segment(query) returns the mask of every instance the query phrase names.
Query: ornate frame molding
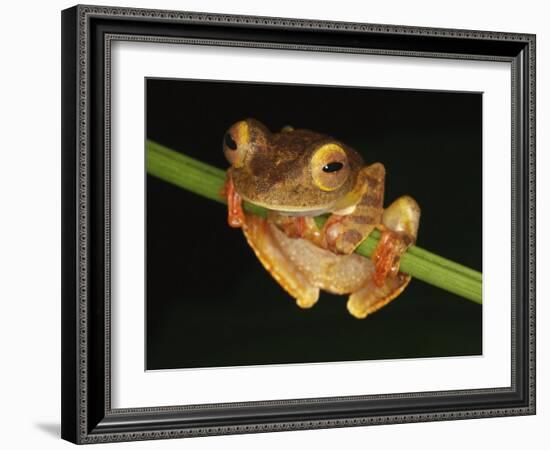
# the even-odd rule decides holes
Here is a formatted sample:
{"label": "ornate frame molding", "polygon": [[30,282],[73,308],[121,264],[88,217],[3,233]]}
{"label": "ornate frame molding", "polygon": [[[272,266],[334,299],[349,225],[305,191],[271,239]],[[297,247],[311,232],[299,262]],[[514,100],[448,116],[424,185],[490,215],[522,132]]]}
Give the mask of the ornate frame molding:
{"label": "ornate frame molding", "polygon": [[[63,259],[63,366],[62,433],[64,438],[77,443],[89,443],[321,428],[535,414],[535,35],[522,34],[293,19],[93,6],[77,6],[63,12]],[[506,61],[512,63],[512,152],[513,156],[512,267],[512,336],[512,386],[507,388],[350,397],[337,397],[302,400],[112,410],[110,399],[110,92],[111,43],[116,40],[265,48],[443,58]],[[203,420],[211,409],[237,409],[245,407],[281,408],[299,405],[318,405],[359,400],[378,403],[391,399],[410,403],[413,412],[382,414],[373,413],[314,419],[295,417],[283,420],[227,424],[193,425],[192,420],[183,418],[190,410],[201,411]],[[130,21],[145,27],[154,22],[174,28],[188,25],[211,29],[237,27],[252,36],[259,30],[273,32],[279,39],[287,33],[313,30],[330,32],[343,38],[350,33],[367,37],[376,35],[380,41],[391,38],[395,48],[341,46],[323,42],[301,43],[264,41],[260,36],[254,40],[201,37],[177,37],[112,31],[105,21],[123,25]],[[505,407],[435,408],[431,411],[414,410],[414,400],[430,398],[462,398],[475,404],[477,397],[488,397],[508,394],[509,400]],[[102,102],[104,123],[94,141],[94,117],[90,112],[98,92],[99,81],[103,83]],[[103,149],[102,170],[90,164],[91,141]],[[399,39],[424,38],[422,48],[399,48]],[[100,371],[89,369],[98,365],[98,360],[89,356],[102,343],[104,360]],[[103,273],[98,274],[91,256],[101,246]],[[98,220],[103,222],[103,239],[92,243],[91,229],[98,229]],[[483,45],[492,42],[501,43],[502,51],[483,52]],[[95,303],[91,291],[96,292],[99,285],[103,287],[101,306]],[[103,323],[94,323],[90,314],[102,307]],[[90,401],[90,396],[102,390],[101,406]],[[450,43],[451,53],[440,50],[444,42]],[[176,416],[182,419],[174,426],[168,425]],[[98,81],[98,69],[104,72],[104,79]],[[468,51],[466,47],[479,49],[477,53]],[[95,204],[100,193],[100,210]],[[95,286],[97,277],[103,277],[100,284]],[[96,192],[98,181],[103,187]]]}

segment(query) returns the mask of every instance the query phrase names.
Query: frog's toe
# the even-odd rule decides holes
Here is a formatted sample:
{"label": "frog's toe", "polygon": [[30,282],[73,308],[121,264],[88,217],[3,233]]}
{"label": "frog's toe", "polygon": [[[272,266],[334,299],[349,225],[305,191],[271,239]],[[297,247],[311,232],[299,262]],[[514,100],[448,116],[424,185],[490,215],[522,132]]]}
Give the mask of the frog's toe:
{"label": "frog's toe", "polygon": [[418,233],[420,216],[421,212],[418,203],[411,197],[407,195],[404,195],[395,200],[389,207],[384,210],[382,221],[383,225],[388,229],[406,236],[413,244],[415,241]]}
{"label": "frog's toe", "polygon": [[[302,289],[300,293],[295,292],[293,296],[296,300],[296,304],[301,308],[306,309],[313,307],[317,303],[319,296],[319,289],[311,286],[309,286],[305,289]],[[288,292],[292,294],[289,289]]]}
{"label": "frog's toe", "polygon": [[375,265],[375,272],[373,275],[374,284],[381,288],[387,278],[395,276],[399,272],[400,259],[402,255],[407,249],[410,244],[411,240],[405,235],[385,229],[382,233],[380,240],[376,248],[371,257],[372,260]]}
{"label": "frog's toe", "polygon": [[324,225],[322,233],[322,246],[328,250],[336,254],[342,254],[346,255],[351,254],[362,241],[366,235],[363,234],[357,230],[346,226],[344,222],[346,216],[332,215]]}
{"label": "frog's toe", "polygon": [[399,272],[395,277],[388,277],[380,287],[375,284],[374,279],[369,279],[362,288],[350,295],[347,304],[347,308],[351,315],[357,318],[361,319],[376,311],[384,306],[399,295],[405,288],[411,280],[410,276]]}

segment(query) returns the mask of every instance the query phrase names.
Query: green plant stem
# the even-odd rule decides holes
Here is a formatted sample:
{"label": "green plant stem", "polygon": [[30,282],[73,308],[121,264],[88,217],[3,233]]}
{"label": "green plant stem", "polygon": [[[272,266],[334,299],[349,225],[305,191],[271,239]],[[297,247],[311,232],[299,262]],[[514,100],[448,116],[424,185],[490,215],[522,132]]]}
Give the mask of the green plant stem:
{"label": "green plant stem", "polygon": [[[165,147],[153,141],[147,141],[147,169],[148,173],[163,180],[207,198],[224,204],[226,199],[219,195],[225,180],[225,171],[217,168]],[[482,274],[474,270],[415,246],[411,246],[401,259],[400,270],[420,280],[480,304],[482,303]],[[378,242],[380,235],[379,231],[375,231],[356,249],[356,253],[366,257],[370,257]],[[260,215],[265,217],[266,209],[245,202],[244,208],[247,212]],[[317,224],[322,224],[326,218],[322,216],[316,218]]]}

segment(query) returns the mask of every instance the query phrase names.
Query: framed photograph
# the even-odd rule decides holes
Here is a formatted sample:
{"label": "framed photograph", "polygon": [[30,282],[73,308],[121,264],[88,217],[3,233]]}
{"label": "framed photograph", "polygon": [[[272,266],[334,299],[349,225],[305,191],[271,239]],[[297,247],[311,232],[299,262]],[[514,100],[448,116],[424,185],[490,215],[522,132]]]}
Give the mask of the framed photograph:
{"label": "framed photograph", "polygon": [[76,444],[535,414],[535,35],[90,6],[76,6],[62,12],[62,259],[62,437]]}

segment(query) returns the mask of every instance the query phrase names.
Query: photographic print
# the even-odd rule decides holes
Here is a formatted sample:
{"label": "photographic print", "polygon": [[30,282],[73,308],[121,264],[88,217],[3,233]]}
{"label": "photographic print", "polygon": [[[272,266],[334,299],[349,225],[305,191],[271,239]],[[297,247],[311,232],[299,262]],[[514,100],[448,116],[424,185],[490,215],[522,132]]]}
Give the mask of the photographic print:
{"label": "photographic print", "polygon": [[441,91],[179,79],[147,78],[146,83],[146,369],[150,370],[467,356],[482,355],[481,268],[482,264],[482,92]]}

